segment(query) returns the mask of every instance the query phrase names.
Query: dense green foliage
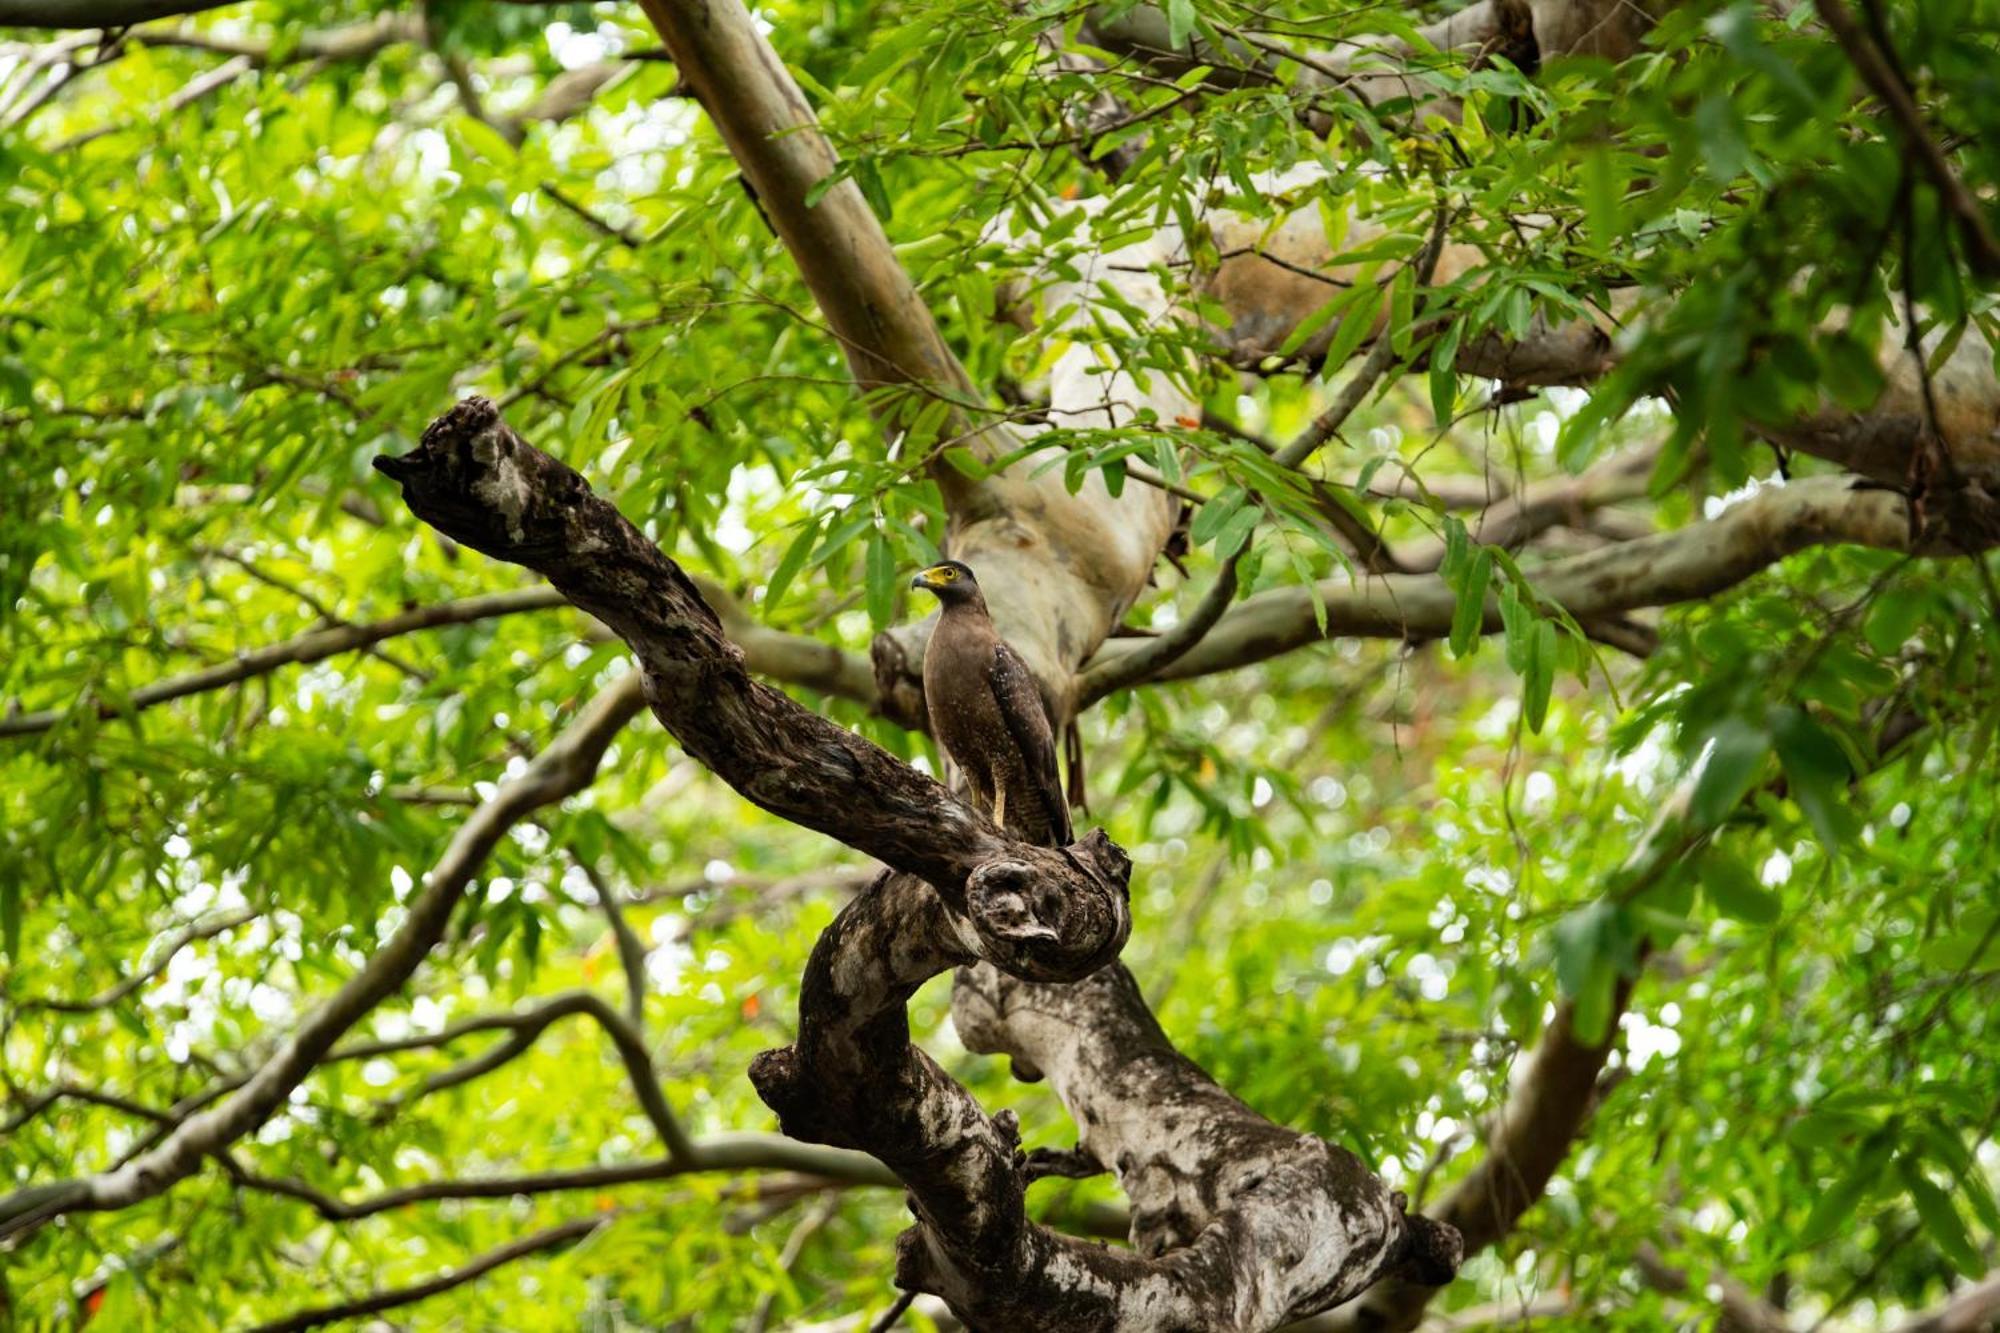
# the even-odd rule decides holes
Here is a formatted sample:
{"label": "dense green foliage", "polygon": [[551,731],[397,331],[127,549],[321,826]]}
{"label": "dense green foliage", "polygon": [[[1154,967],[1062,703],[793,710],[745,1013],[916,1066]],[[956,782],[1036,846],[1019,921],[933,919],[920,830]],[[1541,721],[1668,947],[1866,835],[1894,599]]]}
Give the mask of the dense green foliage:
{"label": "dense green foliage", "polygon": [[[1632,61],[1434,67],[1418,85],[1466,99],[1460,125],[1281,84],[1190,95],[1200,78],[1116,77],[1146,150],[1112,185],[1063,144],[1086,76],[1046,70],[1034,34],[1081,12],[974,0],[765,5],[773,34],[977,381],[1031,401],[1051,340],[991,318],[1007,272],[1180,219],[1216,195],[1257,216],[1316,210],[1369,277],[1332,295],[1337,366],[1383,304],[1396,339],[1434,338],[1429,365],[1377,395],[1313,463],[1398,543],[1443,542],[1454,587],[1504,590],[1505,632],[1412,645],[1342,639],[1219,676],[1116,696],[1082,718],[1093,814],[1134,856],[1132,965],[1181,1048],[1264,1114],[1347,1145],[1422,1200],[1460,1175],[1560,997],[1585,1029],[1623,1028],[1601,1103],[1546,1199],[1442,1299],[1454,1307],[1568,1294],[1567,1328],[1695,1327],[1713,1316],[1704,1276],[1725,1273],[1840,1327],[1886,1326],[1995,1264],[2000,1168],[2000,794],[1992,749],[2000,600],[1986,562],[1823,547],[1657,620],[1659,648],[1642,662],[1589,642],[1532,588],[1542,550],[1475,549],[1443,493],[1487,478],[1518,485],[1657,446],[1653,485],[1615,517],[1677,529],[1749,479],[1827,469],[1757,442],[1755,426],[1873,395],[1883,319],[1911,296],[1949,343],[1992,319],[1935,200],[1809,13],[1700,2],[1672,12]],[[564,67],[657,45],[633,6],[432,6],[430,35],[352,61],[299,58],[300,35],[375,18],[366,8],[260,0],[188,21],[193,32],[271,43],[257,67],[179,110],[164,103],[227,53],[130,40],[0,141],[0,701],[61,723],[0,742],[0,1117],[67,1083],[126,1100],[62,1099],[0,1138],[0,1173],[14,1186],[110,1166],[171,1106],[250,1066],[367,955],[473,803],[540,748],[624,660],[561,608],[445,626],[122,716],[131,691],[319,628],[521,585],[517,572],[439,543],[368,469],[461,392],[481,391],[759,620],[864,651],[873,632],[916,613],[901,589],[944,523],[925,447],[891,448],[716,136],[664,61],[633,60],[581,115],[510,138],[498,127]],[[289,1178],[352,1201],[399,1184],[641,1160],[659,1148],[603,1033],[568,1019],[493,1074],[399,1105],[425,1078],[495,1039],[326,1066],[254,1137],[158,1201],[45,1227],[0,1258],[0,1304],[27,1327],[225,1328],[425,1276],[594,1208],[627,1210],[581,1245],[527,1259],[397,1316],[409,1328],[740,1328],[768,1297],[773,1324],[886,1306],[900,1196],[874,1187],[753,1199],[756,1177],[702,1176],[513,1200],[418,1203],[343,1224],[234,1177]],[[514,830],[429,963],[356,1034],[392,1038],[580,986],[621,997],[620,961],[590,877],[625,897],[648,956],[646,1028],[670,1102],[697,1134],[771,1127],[742,1070],[791,1031],[803,958],[852,881],[830,843],[754,812],[641,718],[590,790]],[[1185,586],[1170,571],[1135,620],[1196,600],[1221,561],[1250,546],[1244,593],[1329,576],[1349,563],[1301,480],[1235,436],[1164,422],[1050,436],[1028,466],[1158,471],[1203,495]],[[1970,186],[2000,180],[1991,3],[1923,0],[1886,20]],[[1313,367],[1238,379],[1190,326],[1106,307],[1091,335],[1124,364],[1190,379],[1216,413],[1282,441],[1326,401]],[[1624,359],[1600,386],[1496,406],[1450,350],[1625,301]],[[1390,10],[1173,1],[1172,23],[1217,43],[1246,28],[1316,51],[1409,21]],[[1054,1098],[956,1047],[940,982],[912,1010],[929,1047],[992,1106],[1017,1105],[1031,1145],[1069,1140]],[[1688,856],[1620,869],[1667,795],[1694,772]],[[178,928],[253,910],[108,1006],[52,1011],[141,972]],[[1425,290],[1415,260],[1440,213],[1484,261]],[[1119,1197],[1105,1180],[1037,1185],[1032,1202],[1060,1224]],[[903,755],[928,745],[842,699],[805,698]],[[1684,1295],[1651,1289],[1633,1264],[1646,1242],[1697,1276]],[[466,113],[444,61],[478,71],[487,120]],[[1008,211],[1040,239],[1010,250],[986,223]],[[1287,194],[1264,175],[1306,164],[1328,174]],[[1061,201],[1104,198],[1088,230]],[[1414,499],[1367,494],[1407,472]]]}

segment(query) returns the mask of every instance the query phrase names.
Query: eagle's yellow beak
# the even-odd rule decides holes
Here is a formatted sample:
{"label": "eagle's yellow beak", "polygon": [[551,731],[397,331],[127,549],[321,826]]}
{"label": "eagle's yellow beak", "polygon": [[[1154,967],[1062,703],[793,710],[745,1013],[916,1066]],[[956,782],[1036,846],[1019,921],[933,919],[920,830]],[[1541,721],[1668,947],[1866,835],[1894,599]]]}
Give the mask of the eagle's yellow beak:
{"label": "eagle's yellow beak", "polygon": [[936,590],[957,579],[957,571],[949,566],[937,565],[923,570],[913,577],[910,584],[912,588]]}

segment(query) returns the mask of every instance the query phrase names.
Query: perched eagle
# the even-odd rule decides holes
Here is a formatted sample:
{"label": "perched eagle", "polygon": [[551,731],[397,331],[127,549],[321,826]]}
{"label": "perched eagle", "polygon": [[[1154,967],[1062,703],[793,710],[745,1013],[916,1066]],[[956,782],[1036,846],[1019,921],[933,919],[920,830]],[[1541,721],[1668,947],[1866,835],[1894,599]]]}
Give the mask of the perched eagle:
{"label": "perched eagle", "polygon": [[917,574],[910,586],[934,592],[944,608],[924,656],[923,680],[932,733],[962,772],[997,824],[1023,840],[1046,846],[1064,846],[1072,841],[1072,826],[1059,774],[1051,726],[1041,696],[1023,659],[998,634],[972,569],[959,561],[944,561]]}

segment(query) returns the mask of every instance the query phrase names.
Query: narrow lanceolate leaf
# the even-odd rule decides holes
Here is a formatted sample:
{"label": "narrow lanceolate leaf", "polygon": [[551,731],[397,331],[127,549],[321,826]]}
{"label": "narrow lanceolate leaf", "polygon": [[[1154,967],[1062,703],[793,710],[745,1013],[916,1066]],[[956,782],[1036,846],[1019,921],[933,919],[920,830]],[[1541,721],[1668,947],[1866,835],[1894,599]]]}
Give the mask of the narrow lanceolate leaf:
{"label": "narrow lanceolate leaf", "polygon": [[871,623],[879,628],[888,624],[893,619],[899,582],[899,570],[895,550],[891,542],[879,532],[871,537],[867,549],[865,571],[866,575],[865,598]]}
{"label": "narrow lanceolate leaf", "polygon": [[1463,657],[1477,649],[1483,629],[1487,593],[1491,577],[1492,563],[1490,554],[1482,548],[1471,558],[1464,575],[1456,587],[1456,602],[1450,635],[1449,646],[1454,657]]}
{"label": "narrow lanceolate leaf", "polygon": [[1558,662],[1556,627],[1553,622],[1543,619],[1535,623],[1530,639],[1527,667],[1524,673],[1524,703],[1525,719],[1530,732],[1539,734],[1545,721]]}
{"label": "narrow lanceolate leaf", "polygon": [[1948,1194],[1925,1175],[1918,1160],[1906,1155],[1897,1160],[1898,1169],[1925,1230],[1938,1249],[1964,1277],[1977,1277],[1986,1270],[1961,1217]]}
{"label": "narrow lanceolate leaf", "polygon": [[763,609],[766,614],[775,611],[787,590],[809,558],[820,535],[820,527],[817,518],[804,523],[785,551],[766,586],[763,601]]}
{"label": "narrow lanceolate leaf", "polygon": [[1716,731],[1689,801],[1689,819],[1698,827],[1711,827],[1729,816],[1763,774],[1771,747],[1771,737],[1763,728],[1741,718],[1729,718]]}
{"label": "narrow lanceolate leaf", "polygon": [[1766,925],[1777,920],[1782,906],[1777,893],[1760,882],[1755,873],[1732,852],[1722,846],[1712,846],[1703,854],[1700,864],[1700,880],[1711,904],[1722,916],[1749,924]]}
{"label": "narrow lanceolate leaf", "polygon": [[1888,1164],[1886,1153],[1867,1153],[1834,1184],[1815,1197],[1799,1234],[1801,1242],[1807,1244],[1822,1244],[1851,1224],[1855,1213],[1866,1196],[1881,1186]]}

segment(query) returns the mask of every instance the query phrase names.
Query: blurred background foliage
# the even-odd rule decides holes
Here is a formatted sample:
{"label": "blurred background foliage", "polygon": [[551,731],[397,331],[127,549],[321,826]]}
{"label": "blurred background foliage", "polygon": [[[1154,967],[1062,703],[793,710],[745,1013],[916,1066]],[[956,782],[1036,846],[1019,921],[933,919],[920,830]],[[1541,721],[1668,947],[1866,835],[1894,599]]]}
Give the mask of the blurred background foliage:
{"label": "blurred background foliage", "polygon": [[[624,660],[562,608],[443,626],[122,717],[93,704],[303,633],[521,585],[515,571],[439,543],[368,469],[461,392],[481,391],[760,621],[856,649],[909,614],[902,576],[935,554],[943,509],[912,455],[892,452],[730,161],[633,6],[440,3],[413,10],[260,0],[95,43],[13,33],[0,72],[0,697],[9,713],[62,710],[57,727],[0,741],[0,938],[8,1128],[0,1168],[16,1184],[108,1165],[148,1134],[147,1118],[247,1068],[382,938],[467,808],[539,749]],[[1447,576],[1518,582],[1529,608],[1500,644],[1334,641],[1222,676],[1116,696],[1083,718],[1093,814],[1134,856],[1132,965],[1182,1049],[1264,1114],[1350,1147],[1421,1202],[1460,1175],[1559,996],[1577,997],[1581,1026],[1651,941],[1600,1106],[1545,1201],[1445,1297],[1445,1308],[1566,1297],[1552,1328],[1701,1327],[1706,1296],[1651,1289],[1634,1262],[1644,1244],[1842,1327],[1884,1327],[1994,1263],[2000,1088],[1992,670],[2000,604],[1986,565],[1825,548],[1657,620],[1658,648],[1643,662],[1550,630],[1531,596],[1535,560],[1603,537],[1563,530],[1511,571],[1461,549]],[[1869,391],[1883,318],[1908,294],[1959,335],[1992,319],[1894,141],[1867,126],[1843,58],[1796,6],[1682,5],[1632,61],[1430,69],[1424,91],[1467,99],[1456,129],[1419,132],[1420,112],[1281,83],[1188,97],[1189,82],[1124,80],[1146,147],[1114,185],[1078,161],[1064,113],[1090,85],[1044,66],[1035,34],[1081,11],[979,0],[781,1],[758,8],[977,382],[1010,389],[993,411],[1031,416],[1051,318],[995,322],[1003,280],[1223,198],[1256,215],[1359,210],[1384,279],[1420,248],[1440,208],[1489,262],[1424,294],[1463,341],[1640,297],[1609,382],[1502,404],[1448,365],[1391,384],[1323,454],[1325,473],[1396,542],[1464,541],[1444,491],[1524,485],[1626,450],[1658,450],[1651,486],[1611,511],[1633,525],[1681,527],[1790,465],[1743,427]],[[349,1223],[231,1180],[238,1169],[356,1198],[402,1184],[641,1160],[658,1151],[613,1050],[593,1025],[564,1021],[486,1078],[399,1104],[451,1056],[432,1050],[326,1066],[235,1155],[145,1206],[47,1227],[6,1255],[0,1286],[23,1327],[230,1328],[432,1274],[578,1212],[622,1210],[604,1230],[393,1316],[408,1328],[745,1328],[886,1307],[900,1196],[882,1188],[755,1197],[754,1180],[704,1175],[577,1194],[409,1205]],[[619,895],[646,946],[646,1035],[672,1104],[697,1134],[771,1126],[742,1069],[789,1034],[805,952],[867,867],[738,801],[642,718],[587,792],[515,829],[441,948],[360,1034],[388,1040],[578,987],[623,994],[593,875]],[[1230,432],[1182,422],[1058,437],[1027,466],[1152,467],[1220,503],[1135,621],[1169,625],[1246,540],[1245,592],[1324,577],[1347,563],[1306,493]],[[1975,189],[1996,179],[1991,2],[1922,0],[1885,16]],[[1217,418],[1284,440],[1327,401],[1312,367],[1242,377],[1202,354],[1201,332],[1105,310],[1087,334],[1123,364],[1194,383]],[[1317,50],[1431,14],[1205,0],[1168,9],[1185,33],[1275,32]],[[1628,894],[1618,867],[1702,753],[1715,840],[1699,861]],[[1069,1141],[1053,1098],[956,1046],[941,982],[915,1002],[915,1029],[992,1106],[1019,1106],[1031,1145]],[[62,1011],[143,971],[175,930],[240,916],[109,1005]],[[1118,1196],[1106,1181],[1038,1184],[1032,1202],[1061,1225]],[[580,114],[529,118],[562,78],[613,63]],[[928,745],[839,698],[813,704],[926,763]],[[319,35],[372,25],[391,36],[361,59],[325,53]],[[37,1094],[73,1084],[126,1102],[67,1098],[15,1122]],[[1878,724],[1901,715],[1918,728],[1880,763]],[[1386,298],[1398,329],[1413,322],[1414,272]],[[1306,164],[1329,174],[1289,195],[1269,175]],[[1101,196],[1087,236],[1053,206]],[[240,59],[238,74],[177,106],[192,81]],[[1010,248],[988,223],[1010,215],[1038,235]]]}

